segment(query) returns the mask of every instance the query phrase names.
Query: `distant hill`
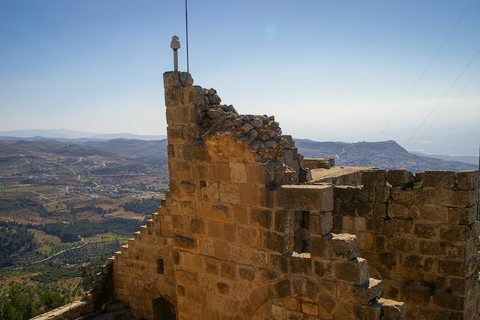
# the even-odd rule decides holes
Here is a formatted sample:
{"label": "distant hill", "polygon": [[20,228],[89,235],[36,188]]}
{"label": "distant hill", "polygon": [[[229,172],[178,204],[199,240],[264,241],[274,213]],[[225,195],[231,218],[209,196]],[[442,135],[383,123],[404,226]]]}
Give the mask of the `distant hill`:
{"label": "distant hill", "polygon": [[335,158],[335,164],[338,166],[370,166],[388,170],[395,168],[405,168],[413,172],[429,170],[441,170],[454,171],[478,169],[478,165],[464,163],[457,161],[448,161],[414,154],[410,153],[399,145],[394,141],[349,143],[339,142],[319,142],[301,139],[296,139],[295,141],[300,153],[306,157],[328,157]]}
{"label": "distant hill", "polygon": [[146,141],[142,140],[130,139],[115,139],[111,140],[102,142],[86,142],[85,145],[95,149],[107,152],[126,156],[149,157],[156,158],[167,159],[167,145],[168,143],[166,139],[162,140]]}
{"label": "distant hill", "polygon": [[82,142],[96,140],[127,139],[156,140],[161,140],[167,137],[164,135],[140,135],[128,133],[104,134],[93,133],[64,129],[59,129],[41,130],[22,130],[6,131],[0,132],[0,140],[44,140],[46,139],[60,141]]}
{"label": "distant hill", "polygon": [[99,155],[104,156],[113,154],[84,145],[76,143],[57,142],[55,141],[43,140],[31,141],[17,140],[15,141],[0,141],[0,161],[6,156],[10,157],[14,155],[18,156],[22,156],[26,154],[45,153],[66,156],[86,156]]}
{"label": "distant hill", "polygon": [[[394,141],[349,143],[341,142],[320,142],[302,139],[295,139],[296,145],[302,155],[315,158],[330,157],[335,158],[336,166],[367,166],[376,167],[388,170],[395,168],[405,168],[413,172],[429,170],[441,170],[454,171],[478,169],[478,165],[455,161],[448,161],[410,153]],[[66,155],[84,156],[96,154],[101,155],[108,155],[115,154],[123,156],[135,156],[141,158],[150,158],[167,159],[167,139],[149,141],[134,139],[115,139],[106,141],[83,141],[67,140],[71,142],[60,142],[44,140],[27,141],[23,140],[15,141],[0,141],[0,157],[2,153],[16,147],[21,154],[23,148],[18,148],[23,144],[29,144],[27,150]]]}

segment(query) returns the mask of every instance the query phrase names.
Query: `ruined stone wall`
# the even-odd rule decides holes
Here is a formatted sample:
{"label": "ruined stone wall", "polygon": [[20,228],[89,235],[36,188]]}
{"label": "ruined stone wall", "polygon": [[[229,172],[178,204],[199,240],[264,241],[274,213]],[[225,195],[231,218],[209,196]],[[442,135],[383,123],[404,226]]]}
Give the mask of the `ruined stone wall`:
{"label": "ruined stone wall", "polygon": [[154,301],[159,298],[173,305],[176,297],[174,282],[171,228],[171,218],[164,207],[160,207],[159,212],[152,215],[152,219],[148,220],[146,226],[142,226],[139,231],[134,233],[134,238],[129,239],[128,245],[122,246],[120,251],[115,253],[113,261],[113,271],[114,298],[124,302],[130,307],[135,310],[135,314],[146,319],[153,319]]}
{"label": "ruined stone wall", "polygon": [[220,99],[213,89],[207,90],[193,85],[189,74],[167,72],[164,76],[168,128],[170,189],[165,202],[165,210],[171,218],[173,253],[177,315],[179,319],[258,319],[270,316],[276,319],[379,319],[381,312],[389,319],[402,319],[402,304],[384,300],[385,308],[378,301],[382,283],[369,277],[366,261],[357,257],[357,241],[354,235],[331,235],[333,200],[333,188],[329,186],[303,186],[298,183],[309,179],[309,172],[302,167],[302,157],[298,154],[291,138],[282,135],[279,127],[272,117],[262,116],[238,115],[232,106],[220,105]]}
{"label": "ruined stone wall", "polygon": [[167,112],[170,188],[159,210],[113,258],[114,297],[130,306],[133,315],[147,319],[266,319],[378,319],[382,316],[386,320],[403,319],[405,310],[403,303],[387,299],[380,299],[381,281],[370,278],[366,259],[357,258],[358,244],[356,236],[348,234],[332,234],[333,187],[329,185],[301,185],[311,178],[309,170],[303,168],[303,157],[299,155],[291,138],[282,134],[279,126],[271,116],[239,115],[232,106],[221,105],[219,97],[213,89],[207,90],[194,85],[189,73],[170,72],[164,75]]}
{"label": "ruined stone wall", "polygon": [[362,173],[361,186],[334,186],[334,232],[347,232],[357,235],[359,243],[359,256],[367,259],[371,275],[383,281],[383,297],[401,300],[407,304],[407,319],[479,319],[478,255],[478,236],[475,232],[475,225],[478,203],[478,171],[452,172],[422,172],[415,175],[405,170],[400,169],[391,171],[377,170]]}

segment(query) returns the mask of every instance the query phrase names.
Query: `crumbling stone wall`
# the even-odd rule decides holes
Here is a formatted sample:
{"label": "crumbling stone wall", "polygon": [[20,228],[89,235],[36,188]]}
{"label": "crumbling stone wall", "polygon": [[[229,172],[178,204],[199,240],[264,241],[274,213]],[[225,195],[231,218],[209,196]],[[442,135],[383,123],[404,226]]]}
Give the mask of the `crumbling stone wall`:
{"label": "crumbling stone wall", "polygon": [[356,235],[359,242],[359,256],[367,259],[371,275],[382,280],[384,297],[401,300],[407,304],[407,319],[479,319],[478,252],[478,236],[475,231],[478,202],[478,171],[448,172],[422,172],[415,175],[405,169],[396,169],[387,172],[383,170],[373,170],[361,173],[361,186],[344,186],[338,185],[334,187],[334,232],[348,232]]}
{"label": "crumbling stone wall", "polygon": [[[366,260],[357,256],[358,242],[355,236],[346,234],[332,234],[333,186],[300,185],[310,179],[309,170],[303,168],[303,157],[299,155],[290,137],[282,135],[279,125],[273,117],[263,116],[239,115],[232,106],[220,105],[221,100],[213,89],[207,90],[194,85],[189,73],[170,72],[164,75],[167,112],[170,188],[158,212],[114,258],[114,289],[116,298],[127,303],[136,316],[152,320],[159,308],[155,301],[168,301],[173,308],[163,311],[162,316],[183,319],[262,319],[268,316],[280,319],[381,319],[402,319],[405,311],[403,303],[380,298],[381,282],[370,278]],[[161,273],[157,261],[162,261]]]}

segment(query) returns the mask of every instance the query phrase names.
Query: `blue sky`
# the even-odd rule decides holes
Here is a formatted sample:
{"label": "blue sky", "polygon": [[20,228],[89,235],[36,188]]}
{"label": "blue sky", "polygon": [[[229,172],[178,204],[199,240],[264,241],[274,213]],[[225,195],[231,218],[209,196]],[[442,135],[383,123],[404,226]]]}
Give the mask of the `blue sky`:
{"label": "blue sky", "polygon": [[[285,134],[315,140],[370,141],[394,139],[412,148],[415,143],[438,134],[466,130],[478,131],[480,119],[480,53],[475,57],[480,49],[480,0],[423,1],[325,1],[321,0],[289,1],[197,1],[189,0],[190,71],[196,84],[217,90],[224,103],[233,104],[240,113],[275,115]],[[172,51],[169,47],[172,35],[179,35],[182,46],[179,52],[181,70],[186,71],[184,1],[52,0],[41,1],[0,0],[0,131],[27,129],[53,129],[62,128],[99,133],[166,134],[162,73],[173,68]]]}

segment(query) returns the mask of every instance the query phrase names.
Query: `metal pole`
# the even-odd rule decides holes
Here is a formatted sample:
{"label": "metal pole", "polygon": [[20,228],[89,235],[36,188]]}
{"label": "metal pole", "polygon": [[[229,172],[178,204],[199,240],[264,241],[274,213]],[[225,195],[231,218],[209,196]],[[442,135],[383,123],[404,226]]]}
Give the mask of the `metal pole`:
{"label": "metal pole", "polygon": [[188,0],[185,0],[185,7],[186,25],[186,47],[187,65],[187,73],[189,73],[189,48],[188,43],[189,45],[188,36]]}
{"label": "metal pole", "polygon": [[174,71],[178,71],[178,54],[177,49],[174,49]]}

